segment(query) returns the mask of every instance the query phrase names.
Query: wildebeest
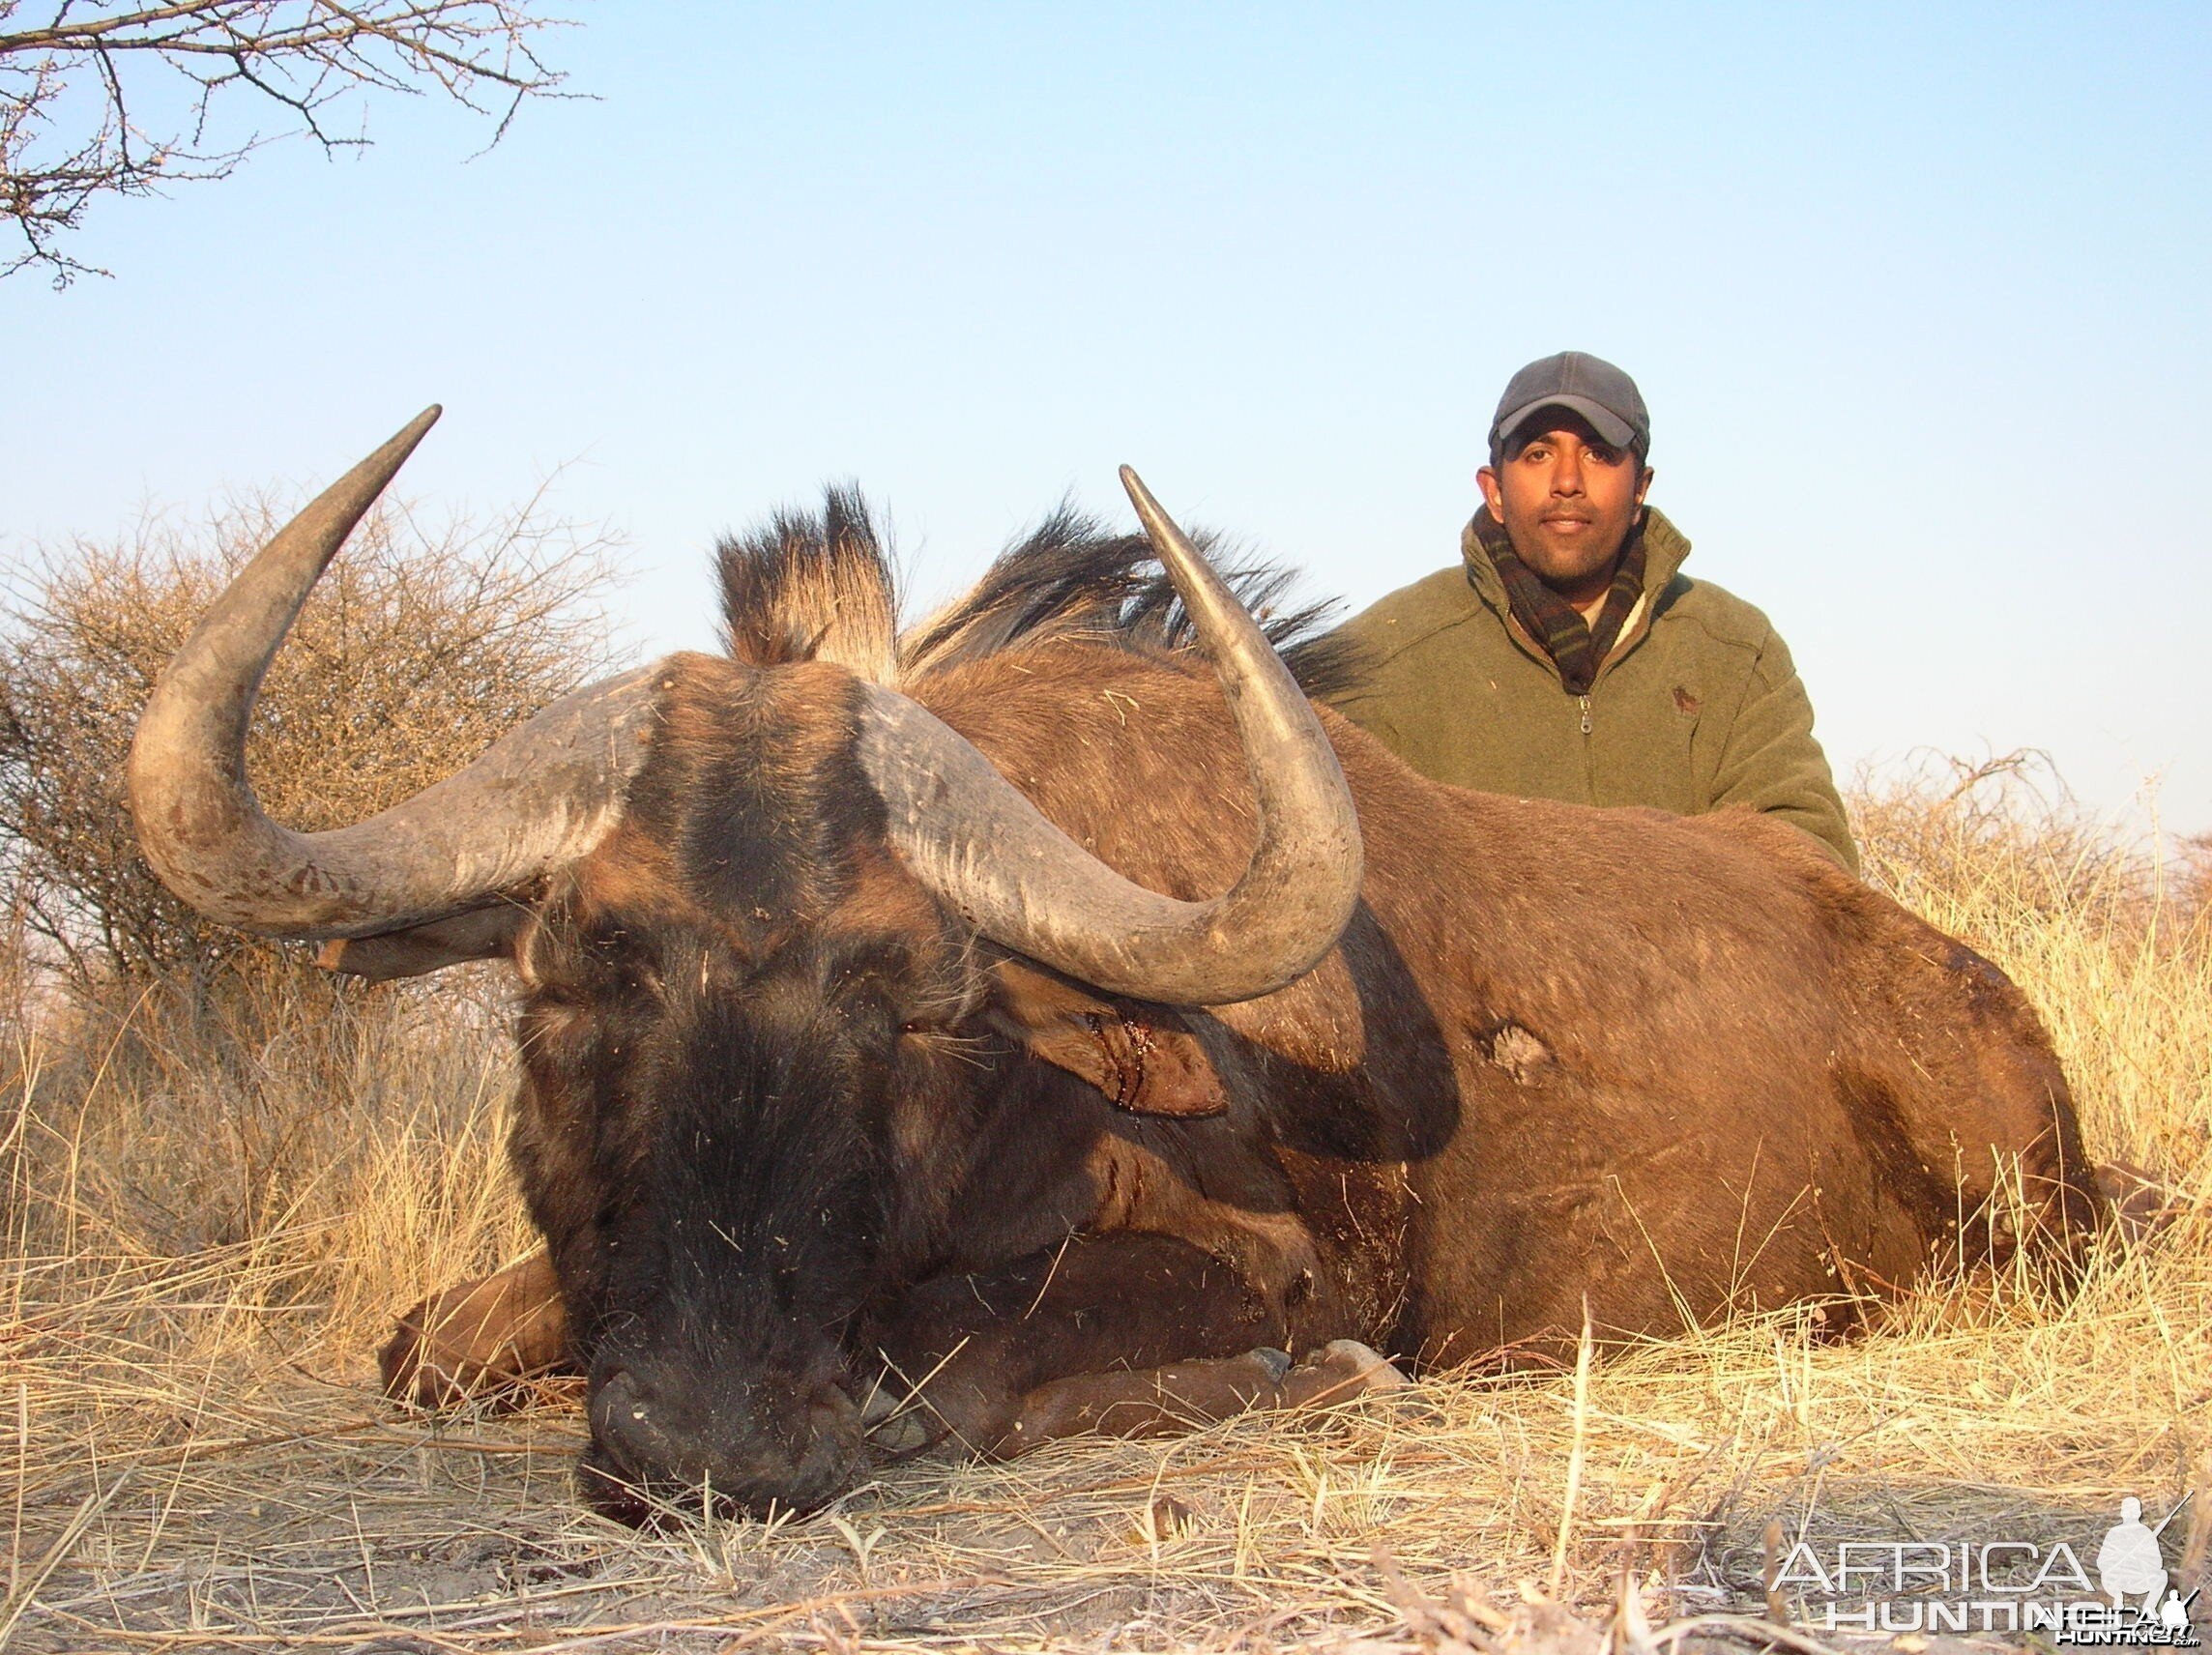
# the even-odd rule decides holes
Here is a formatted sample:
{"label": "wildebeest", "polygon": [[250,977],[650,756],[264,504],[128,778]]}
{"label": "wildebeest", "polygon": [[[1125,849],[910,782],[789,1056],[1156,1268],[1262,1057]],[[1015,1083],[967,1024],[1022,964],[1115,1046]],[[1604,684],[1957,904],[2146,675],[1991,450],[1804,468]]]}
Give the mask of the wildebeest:
{"label": "wildebeest", "polygon": [[1744,812],[1688,819],[1474,795],[1430,783],[1298,690],[1256,624],[1127,473],[1132,499],[1181,600],[1137,571],[1148,547],[1056,518],[948,611],[900,636],[887,566],[854,501],[722,546],[728,657],[678,654],[559,702],[451,779],[364,825],[299,836],[264,818],[245,778],[243,738],[259,677],[324,565],[435,417],[432,409],[318,500],[237,578],[171,665],[143,717],[130,781],[146,854],[173,888],[206,914],[268,936],[334,940],[336,967],[381,976],[503,954],[520,977],[522,1084],[511,1154],[551,1262],[446,1295],[387,1354],[400,1386],[563,1350],[590,1376],[588,1484],[612,1510],[704,1487],[744,1508],[819,1505],[851,1482],[880,1437],[921,1435],[999,1453],[1072,1429],[1132,1430],[1362,1383],[1358,1346],[1427,1363],[1540,1354],[1586,1324],[1613,1339],[1812,1299],[1839,1325],[1937,1260],[1996,1261],[2032,1239],[2065,1251],[2097,1221],[2064,1078],[2035,1016],[1997,969],[1841,871],[1791,828]]}

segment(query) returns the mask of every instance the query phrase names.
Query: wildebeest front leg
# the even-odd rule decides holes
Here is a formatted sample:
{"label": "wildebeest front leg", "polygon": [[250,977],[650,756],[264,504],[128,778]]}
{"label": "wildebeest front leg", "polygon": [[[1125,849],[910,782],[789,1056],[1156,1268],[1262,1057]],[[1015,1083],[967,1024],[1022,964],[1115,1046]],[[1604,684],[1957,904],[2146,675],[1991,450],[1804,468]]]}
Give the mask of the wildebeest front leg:
{"label": "wildebeest front leg", "polygon": [[436,1292],[410,1310],[379,1355],[384,1391],[393,1399],[434,1409],[471,1401],[521,1401],[526,1380],[569,1368],[567,1321],[559,1285],[548,1254],[542,1249],[502,1271]]}
{"label": "wildebeest front leg", "polygon": [[1339,1340],[1297,1368],[1276,1346],[1292,1337],[1282,1307],[1266,1305],[1230,1267],[1184,1242],[1155,1234],[1118,1233],[1071,1240],[1061,1249],[997,1272],[938,1279],[912,1292],[881,1341],[893,1371],[919,1388],[888,1409],[879,1402],[879,1443],[892,1447],[942,1435],[973,1451],[1007,1457],[1062,1437],[1090,1432],[1134,1437],[1185,1429],[1260,1407],[1319,1405],[1405,1383],[1398,1372],[1365,1347]]}
{"label": "wildebeest front leg", "polygon": [[1129,1437],[1167,1434],[1224,1419],[1256,1407],[1286,1408],[1323,1407],[1360,1396],[1404,1388],[1410,1381],[1384,1357],[1360,1342],[1337,1339],[1296,1365],[1281,1350],[1256,1350],[1241,1356],[1204,1362],[1171,1364],[1148,1370],[1082,1375],[1037,1386],[1022,1398],[1016,1420],[984,1451],[1006,1459],[1063,1437],[1091,1433]]}

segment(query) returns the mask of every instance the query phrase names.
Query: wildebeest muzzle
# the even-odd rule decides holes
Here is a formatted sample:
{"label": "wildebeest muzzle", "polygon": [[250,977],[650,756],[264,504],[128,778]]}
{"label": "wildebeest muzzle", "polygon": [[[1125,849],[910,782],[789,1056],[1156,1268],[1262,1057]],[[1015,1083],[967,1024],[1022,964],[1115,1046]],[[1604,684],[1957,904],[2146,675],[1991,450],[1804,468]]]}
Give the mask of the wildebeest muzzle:
{"label": "wildebeest muzzle", "polygon": [[684,1362],[642,1354],[610,1356],[596,1366],[589,1414],[593,1439],[579,1468],[583,1495],[605,1515],[645,1526],[670,1516],[695,1518],[705,1509],[765,1518],[773,1510],[805,1512],[820,1507],[852,1484],[867,1458],[859,1412],[841,1383],[842,1375],[828,1363],[797,1381],[765,1377],[732,1382]]}

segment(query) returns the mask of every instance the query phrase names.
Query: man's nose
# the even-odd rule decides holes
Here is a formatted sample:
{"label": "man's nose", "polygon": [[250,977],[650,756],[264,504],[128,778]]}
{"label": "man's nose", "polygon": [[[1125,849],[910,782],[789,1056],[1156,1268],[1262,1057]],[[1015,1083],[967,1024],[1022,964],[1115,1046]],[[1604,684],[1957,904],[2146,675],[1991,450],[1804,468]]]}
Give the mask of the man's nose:
{"label": "man's nose", "polygon": [[1569,444],[1560,447],[1556,452],[1551,477],[1551,492],[1556,495],[1578,496],[1584,492],[1584,484],[1581,473],[1581,456],[1577,446]]}

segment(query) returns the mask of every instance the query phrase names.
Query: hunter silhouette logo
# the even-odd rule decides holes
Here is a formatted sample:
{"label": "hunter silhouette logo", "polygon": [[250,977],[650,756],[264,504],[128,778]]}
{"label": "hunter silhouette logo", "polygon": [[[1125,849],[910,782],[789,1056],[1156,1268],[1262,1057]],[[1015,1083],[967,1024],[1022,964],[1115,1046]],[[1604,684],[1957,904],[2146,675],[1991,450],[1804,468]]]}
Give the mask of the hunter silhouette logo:
{"label": "hunter silhouette logo", "polygon": [[2195,1648],[2201,1642],[2191,1620],[2198,1590],[2184,1595],[2173,1582],[2159,1542],[2166,1528],[2191,1500],[2187,1494],[2153,1527],[2143,1523],[2141,1501],[2131,1495],[2120,1503],[2120,1521],[2107,1530],[2094,1554],[2095,1582],[2071,1544],[2003,1538],[1944,1541],[1841,1541],[1823,1556],[1808,1541],[1797,1542],[1774,1573],[1773,1586],[1801,1592],[1813,1625],[1831,1631],[2049,1633],[2052,1644],[2064,1646]]}
{"label": "hunter silhouette logo", "polygon": [[2120,1522],[2108,1532],[2095,1557],[2099,1581],[2116,1612],[2136,1599],[2138,1625],[2147,1631],[2153,1621],[2166,1638],[2140,1641],[2192,1642],[2190,1611],[2200,1590],[2192,1590],[2186,1599],[2169,1582],[2158,1538],[2190,1498],[2186,1494],[2155,1529],[2142,1524],[2140,1500],[2131,1495],[2122,1501]]}
{"label": "hunter silhouette logo", "polygon": [[2140,1611],[2148,1615],[2157,1610],[2169,1579],[2159,1548],[2159,1531],[2142,1524],[2140,1500],[2130,1495],[2121,1502],[2121,1521],[2109,1531],[2097,1553],[2096,1563],[2100,1584],[2117,1609],[2130,1597],[2140,1597]]}

